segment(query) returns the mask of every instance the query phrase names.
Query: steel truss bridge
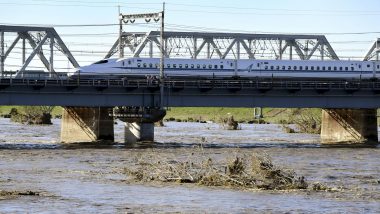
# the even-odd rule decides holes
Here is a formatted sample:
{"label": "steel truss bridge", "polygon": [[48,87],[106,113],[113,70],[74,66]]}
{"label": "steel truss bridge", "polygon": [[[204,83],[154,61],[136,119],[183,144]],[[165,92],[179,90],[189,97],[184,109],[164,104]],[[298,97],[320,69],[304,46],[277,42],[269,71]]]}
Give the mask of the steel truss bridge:
{"label": "steel truss bridge", "polygon": [[378,61],[380,58],[379,59],[380,53],[380,38],[378,38],[377,41],[375,41],[368,52],[364,58],[364,61],[374,60]]}
{"label": "steel truss bridge", "polygon": [[[79,67],[79,64],[66,46],[54,28],[50,27],[19,26],[0,25],[0,67],[1,77],[4,77],[6,59],[11,55],[17,45],[21,42],[21,57],[19,60],[19,65],[17,71],[21,73],[27,71],[32,60],[37,55],[44,66],[50,77],[56,73],[54,66],[54,51],[58,51],[64,54],[73,67]],[[5,42],[5,36],[9,37],[13,37],[13,41],[7,45]],[[27,46],[26,41],[33,50],[27,55]],[[49,52],[49,60],[46,56],[46,53],[43,52],[44,46]]]}
{"label": "steel truss bridge", "polygon": [[[53,28],[20,26],[10,26],[0,25],[0,45],[1,67],[0,90],[0,105],[46,105],[69,106],[99,106],[108,107],[117,106],[158,107],[161,100],[160,85],[157,81],[152,81],[145,78],[125,79],[115,79],[111,77],[103,79],[82,79],[74,80],[58,78],[55,71],[54,52],[58,51],[64,54],[74,67],[80,66]],[[380,81],[334,81],[330,80],[318,81],[311,81],[306,79],[294,80],[262,79],[199,79],[195,77],[187,79],[165,79],[163,83],[164,87],[164,103],[166,107],[177,106],[269,107],[307,107],[330,108],[380,108]],[[159,32],[153,31],[146,33],[123,33],[122,40],[126,55],[138,57],[156,57],[163,45],[165,57],[218,58],[230,58],[241,59],[245,58],[288,59],[321,59],[338,60],[338,57],[324,36],[314,35],[237,34],[221,33],[165,32],[164,45],[158,41]],[[5,70],[5,62],[14,48],[20,41],[23,52],[15,79],[4,76]],[[30,61],[37,55],[44,65],[46,74],[37,78],[31,76],[18,74],[28,74]],[[379,54],[379,41],[376,41],[373,48],[369,52],[365,59],[370,60]],[[4,44],[4,37],[9,34],[15,36],[13,42],[9,44]],[[118,40],[106,56],[113,56],[118,50]],[[25,50],[26,40],[34,50],[27,55]],[[43,50],[47,45],[49,52],[49,60]]]}
{"label": "steel truss bridge", "polygon": [[[230,33],[212,33],[190,32],[165,32],[164,37],[164,55],[171,58],[182,57],[197,59],[198,58],[218,58],[223,59],[228,58],[241,59],[245,58],[250,59],[256,59],[260,58],[281,60],[282,59],[299,59],[304,60],[315,59],[324,60],[325,58],[333,60],[340,60],[325,36],[319,35],[268,34],[252,34]],[[162,45],[160,42],[160,31],[151,31],[146,33],[123,33],[122,38],[122,44],[125,55],[136,57],[159,57],[160,52]],[[111,48],[105,58],[108,58],[119,52],[119,38]]]}

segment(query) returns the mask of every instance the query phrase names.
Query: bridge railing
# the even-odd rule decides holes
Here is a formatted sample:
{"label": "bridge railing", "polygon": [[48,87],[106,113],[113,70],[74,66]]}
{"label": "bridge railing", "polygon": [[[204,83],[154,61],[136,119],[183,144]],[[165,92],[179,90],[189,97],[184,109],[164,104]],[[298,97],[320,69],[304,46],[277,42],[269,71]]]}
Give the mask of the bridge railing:
{"label": "bridge railing", "polygon": [[[363,81],[357,80],[347,81],[343,80],[339,81],[317,80],[312,81],[296,80],[288,80],[266,79],[254,78],[256,79],[173,79],[169,79],[164,82],[165,88],[177,91],[185,89],[199,89],[205,91],[216,89],[226,89],[234,91],[249,89],[253,89],[266,91],[271,90],[281,90],[281,89],[294,91],[303,90],[345,90],[349,91],[362,90],[380,90],[380,81]],[[129,90],[140,88],[145,88],[154,91],[159,89],[159,82],[158,80],[142,78],[122,78],[115,79],[111,78],[107,79],[47,79],[15,78],[4,78],[0,80],[1,88],[25,86],[33,86],[34,88],[51,87],[70,87],[74,88],[81,87],[95,87],[103,90],[109,88],[125,88]]]}

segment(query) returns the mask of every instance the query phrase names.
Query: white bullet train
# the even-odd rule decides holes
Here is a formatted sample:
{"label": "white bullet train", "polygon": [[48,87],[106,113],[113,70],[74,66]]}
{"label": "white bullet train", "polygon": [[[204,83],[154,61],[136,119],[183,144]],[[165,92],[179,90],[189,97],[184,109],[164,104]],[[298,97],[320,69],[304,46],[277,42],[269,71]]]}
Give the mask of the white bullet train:
{"label": "white bullet train", "polygon": [[[325,61],[303,60],[267,60],[245,59],[236,60],[226,59],[186,59],[166,58],[164,61],[164,72],[166,77],[212,78],[230,78],[234,77],[247,78],[263,77],[272,78],[306,78],[329,79],[376,79],[380,74],[380,62],[374,61]],[[90,65],[81,67],[74,72],[71,76],[73,78],[83,77],[84,78],[95,78],[106,77],[110,78],[154,75],[159,76],[160,58],[123,58],[119,59],[113,58],[101,60]]]}

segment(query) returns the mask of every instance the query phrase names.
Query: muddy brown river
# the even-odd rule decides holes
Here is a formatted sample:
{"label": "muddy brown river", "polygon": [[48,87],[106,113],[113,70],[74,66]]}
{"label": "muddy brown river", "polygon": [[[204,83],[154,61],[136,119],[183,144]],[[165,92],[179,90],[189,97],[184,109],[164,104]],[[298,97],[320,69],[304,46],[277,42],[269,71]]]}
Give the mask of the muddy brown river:
{"label": "muddy brown river", "polygon": [[[336,147],[320,145],[319,135],[303,134],[284,134],[279,126],[270,124],[262,125],[242,124],[242,130],[232,131],[222,130],[218,124],[183,123],[167,122],[165,127],[155,127],[155,139],[157,143],[153,145],[123,145],[123,125],[120,121],[115,126],[115,144],[105,145],[64,145],[59,143],[60,120],[54,120],[52,126],[26,126],[9,122],[9,118],[0,120],[0,213],[166,213],[170,212],[191,213],[380,213],[380,147]],[[286,191],[242,190],[218,187],[206,187],[193,184],[159,183],[142,183],[130,182],[127,175],[122,171],[124,167],[134,163],[138,157],[153,153],[160,156],[177,158],[186,157],[199,148],[201,144],[204,153],[218,159],[231,154],[265,153],[270,156],[275,164],[294,170],[299,175],[305,176],[308,183],[318,182],[330,187],[331,191],[298,190]],[[18,191],[24,193],[7,196],[2,196],[1,191],[6,192]],[[29,192],[38,194],[24,194]]]}

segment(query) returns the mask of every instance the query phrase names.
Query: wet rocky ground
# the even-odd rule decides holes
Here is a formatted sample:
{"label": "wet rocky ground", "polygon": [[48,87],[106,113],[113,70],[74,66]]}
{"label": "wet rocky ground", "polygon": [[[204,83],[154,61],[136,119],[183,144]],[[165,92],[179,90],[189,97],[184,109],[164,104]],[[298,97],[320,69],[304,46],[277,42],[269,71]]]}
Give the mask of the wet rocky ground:
{"label": "wet rocky ground", "polygon": [[[241,130],[224,130],[216,124],[182,123],[170,122],[164,127],[156,128],[156,145],[123,145],[123,125],[120,121],[115,125],[116,143],[109,145],[63,145],[59,143],[60,120],[53,120],[53,126],[26,126],[9,122],[9,119],[0,119],[0,213],[52,213],[68,213],[151,213],[155,212],[164,213],[170,212],[193,213],[251,213],[256,212],[273,213],[380,213],[380,147],[371,148],[361,147],[335,147],[319,145],[319,135],[283,133],[281,127],[269,124],[263,125],[243,125]],[[133,165],[139,160],[152,155],[174,160],[195,159],[207,156],[219,161],[230,155],[248,155],[252,153],[269,155],[275,164],[295,171],[298,175],[302,175],[311,184],[320,183],[330,188],[327,190],[289,190],[285,191],[269,190],[238,189],[227,187],[207,187],[194,184],[152,182],[148,183],[133,182],[124,171],[125,167]]]}

